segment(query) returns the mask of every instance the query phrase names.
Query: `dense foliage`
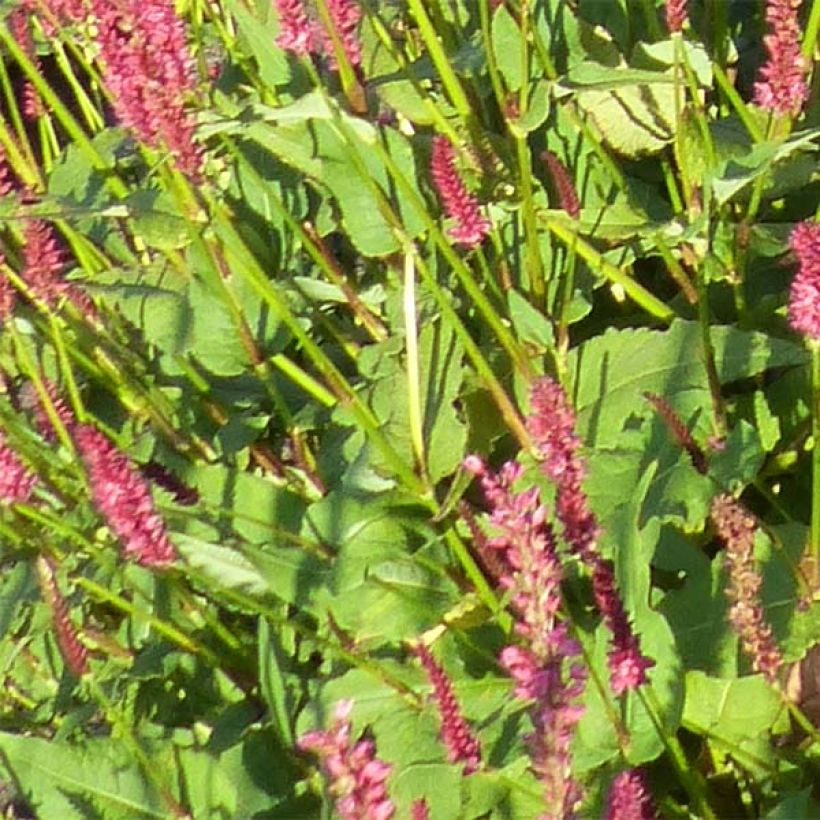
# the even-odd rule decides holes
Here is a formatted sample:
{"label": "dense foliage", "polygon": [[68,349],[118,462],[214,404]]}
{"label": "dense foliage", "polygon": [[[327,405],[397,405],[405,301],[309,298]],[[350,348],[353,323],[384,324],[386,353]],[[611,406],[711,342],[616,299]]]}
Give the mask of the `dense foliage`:
{"label": "dense foliage", "polygon": [[820,199],[820,85],[811,76],[820,25],[820,0],[1,0],[0,5],[0,590],[0,801],[8,817],[374,818],[815,817],[820,813],[820,616]]}

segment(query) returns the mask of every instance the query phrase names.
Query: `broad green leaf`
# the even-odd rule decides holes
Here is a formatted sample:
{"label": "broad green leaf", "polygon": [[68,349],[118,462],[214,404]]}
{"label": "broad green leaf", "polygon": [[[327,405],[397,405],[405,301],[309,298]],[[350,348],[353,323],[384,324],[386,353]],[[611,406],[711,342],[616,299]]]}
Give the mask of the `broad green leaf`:
{"label": "broad green leaf", "polygon": [[[620,446],[623,429],[638,408],[643,412],[643,393],[647,390],[668,398],[681,391],[695,389],[708,390],[708,382],[701,352],[700,330],[697,323],[677,320],[665,331],[644,329],[610,330],[582,344],[572,352],[570,359],[575,372],[575,402],[579,418],[579,432],[589,446],[614,448]],[[806,353],[799,345],[756,332],[741,330],[733,326],[712,326],[712,339],[720,382],[727,383],[756,375],[769,369],[805,363]]]}
{"label": "broad green leaf", "polygon": [[701,734],[706,734],[728,745],[737,744],[768,732],[776,717],[784,708],[776,691],[766,683],[761,676],[750,676],[737,679],[724,679],[712,677],[700,671],[688,671],[685,677],[686,694],[682,724],[691,731]]}
{"label": "broad green leaf", "polygon": [[513,92],[518,91],[524,82],[524,67],[522,63],[522,36],[519,27],[506,7],[502,5],[494,12],[491,25],[492,45],[498,69],[502,75],[508,89]]}
{"label": "broad green leaf", "polygon": [[[282,109],[256,108],[266,119],[243,125],[241,133],[274,153],[285,163],[304,172],[332,194],[341,212],[343,226],[362,254],[370,256],[384,256],[400,249],[400,243],[382,209],[382,199],[391,200],[395,186],[373,146],[380,143],[417,196],[421,196],[417,186],[418,174],[413,153],[406,138],[390,128],[380,129],[336,109],[330,109],[319,93],[315,92]],[[402,198],[391,202],[392,207],[402,218],[405,233],[414,237],[424,225],[416,210]]]}
{"label": "broad green leaf", "polygon": [[76,744],[58,743],[39,738],[3,732],[0,736],[0,751],[2,766],[10,780],[19,786],[40,817],[82,820],[90,815],[85,812],[90,808],[113,817],[146,818],[165,818],[168,809],[146,777],[124,752],[122,745],[110,738],[91,740]]}
{"label": "broad green leaf", "polygon": [[238,550],[222,545],[213,544],[188,536],[176,534],[173,539],[175,545],[187,563],[221,588],[238,590],[252,596],[262,596],[268,593],[268,586],[264,579],[251,562]]}

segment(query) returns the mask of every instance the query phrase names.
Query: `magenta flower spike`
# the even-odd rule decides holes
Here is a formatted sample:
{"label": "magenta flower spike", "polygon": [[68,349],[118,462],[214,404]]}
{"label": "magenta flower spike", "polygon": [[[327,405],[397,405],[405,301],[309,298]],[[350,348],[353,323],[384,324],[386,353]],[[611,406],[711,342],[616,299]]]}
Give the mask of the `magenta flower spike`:
{"label": "magenta flower spike", "polygon": [[680,33],[688,19],[687,7],[688,5],[688,0],[666,0],[665,11],[665,15],[667,26],[670,33]]}
{"label": "magenta flower spike", "polygon": [[721,494],[714,499],[711,508],[711,518],[716,530],[726,549],[725,562],[729,577],[726,594],[731,603],[728,621],[739,637],[755,671],[761,673],[769,683],[776,683],[778,671],[783,663],[783,658],[775,642],[770,625],[766,623],[759,596],[763,580],[753,557],[754,537],[757,526],[754,517],[749,513],[729,494]]}
{"label": "magenta flower spike", "polygon": [[34,297],[42,302],[50,308],[56,307],[63,296],[72,303],[87,320],[97,320],[98,314],[90,297],[76,285],[66,280],[63,275],[66,265],[66,256],[55,231],[48,223],[41,220],[31,219],[26,222],[23,231],[23,266],[21,276],[30,288]]}
{"label": "magenta flower spike", "polygon": [[624,771],[617,775],[613,781],[608,794],[605,816],[605,820],[657,820],[658,814],[647,787],[644,773],[640,770],[633,769]]}
{"label": "magenta flower spike", "polygon": [[425,798],[416,799],[411,806],[411,820],[429,820],[429,808]]}
{"label": "magenta flower spike", "polygon": [[812,220],[799,223],[792,231],[790,237],[790,245],[798,260],[798,270],[791,284],[788,314],[790,324],[795,331],[815,342],[820,342],[820,223]]}
{"label": "magenta flower spike", "polygon": [[769,32],[764,38],[767,54],[766,62],[761,66],[754,88],[754,102],[763,108],[781,115],[797,115],[808,97],[809,90],[805,75],[807,67],[801,51],[801,31],[798,16],[801,0],[766,0],[765,17]]}
{"label": "magenta flower spike", "polygon": [[104,516],[112,530],[121,541],[125,556],[147,567],[164,567],[175,560],[176,552],[169,539],[164,522],[156,510],[147,484],[126,456],[119,450],[96,428],[87,424],[77,424],[71,432],[87,470],[95,504]]}
{"label": "magenta flower spike", "polygon": [[5,436],[0,431],[0,504],[24,503],[28,501],[38,481],[37,476],[26,467],[8,443]]}
{"label": "magenta flower spike", "polygon": [[451,763],[463,762],[465,775],[476,771],[481,760],[480,744],[473,734],[469,725],[462,715],[450,680],[444,670],[437,662],[428,649],[422,645],[418,645],[414,650],[426,672],[433,689],[432,696],[438,708],[441,721],[441,738],[448,751],[448,758]]}
{"label": "magenta flower spike", "polygon": [[431,166],[431,174],[438,194],[446,213],[456,224],[448,230],[448,234],[452,239],[470,249],[477,247],[484,240],[492,225],[480,212],[478,201],[468,191],[458,173],[455,163],[455,151],[449,140],[443,136],[435,136],[432,143]]}
{"label": "magenta flower spike", "polygon": [[502,650],[499,661],[514,682],[516,696],[533,704],[529,712],[535,730],[527,737],[533,769],[542,784],[549,817],[571,817],[582,797],[581,785],[572,777],[570,747],[574,730],[584,711],[577,703],[586,683],[586,668],[579,662],[581,647],[569,634],[567,625],[557,617],[561,604],[560,584],[562,573],[546,509],[541,503],[537,487],[515,494],[511,488],[523,470],[517,462],[507,462],[496,475],[476,456],[469,456],[464,467],[480,479],[485,498],[491,510],[490,524],[496,534],[487,541],[487,547],[502,551],[507,572],[499,579],[500,585],[510,591],[512,605],[517,615],[515,630],[523,639],[523,645],[509,645]]}
{"label": "magenta flower spike", "polygon": [[571,177],[568,170],[561,160],[552,152],[552,151],[546,150],[541,153],[542,160],[546,163],[558,197],[560,208],[573,218],[578,219],[580,215],[580,204],[574,182]]}
{"label": "magenta flower spike", "polygon": [[276,39],[276,44],[281,48],[298,56],[305,56],[315,50],[316,29],[309,17],[303,0],[274,0],[274,5],[279,21],[279,33]]}
{"label": "magenta flower spike", "polygon": [[370,740],[351,741],[351,724],[349,718],[353,705],[353,701],[345,700],[336,705],[334,721],[330,729],[312,731],[302,735],[296,743],[300,750],[314,753],[319,757],[322,769],[329,782],[329,791],[334,799],[336,809],[341,820],[389,820],[395,815],[395,806],[387,796],[386,781],[393,767],[376,758],[374,745]]}
{"label": "magenta flower spike", "polygon": [[41,555],[37,559],[36,563],[41,590],[44,599],[51,610],[55,633],[60,651],[66,665],[76,677],[80,677],[88,671],[88,653],[86,648],[80,641],[75,628],[70,618],[67,603],[59,589],[54,574],[54,568],[49,559]]}
{"label": "magenta flower spike", "polygon": [[586,462],[580,452],[581,443],[575,432],[575,414],[559,384],[546,376],[534,383],[531,394],[532,413],[527,420],[527,428],[541,452],[543,470],[557,485],[556,513],[563,526],[563,537],[570,547],[591,572],[593,591],[597,606],[611,634],[610,649],[608,656],[611,688],[616,695],[639,687],[647,681],[646,671],[655,664],[641,653],[639,641],[630,624],[617,588],[612,563],[601,556],[597,547],[600,529],[582,486],[587,471]]}
{"label": "magenta flower spike", "polygon": [[195,94],[197,83],[193,60],[188,49],[184,22],[176,13],[173,0],[91,0],[91,7],[96,17],[97,35],[103,79],[111,95],[112,105],[119,121],[147,146],[154,149],[168,148],[180,170],[195,182],[202,176],[203,150],[194,140],[195,121],[186,108],[187,100]]}

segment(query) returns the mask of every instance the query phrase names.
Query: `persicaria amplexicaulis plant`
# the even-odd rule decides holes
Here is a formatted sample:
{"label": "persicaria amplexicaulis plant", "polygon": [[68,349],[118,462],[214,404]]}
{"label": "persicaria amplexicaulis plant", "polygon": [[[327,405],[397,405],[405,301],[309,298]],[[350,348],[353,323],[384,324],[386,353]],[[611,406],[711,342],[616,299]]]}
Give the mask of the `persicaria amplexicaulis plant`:
{"label": "persicaria amplexicaulis plant", "polygon": [[816,772],[818,623],[820,576],[820,245],[817,43],[820,0],[527,0],[7,0],[0,11],[0,624],[0,816],[278,817],[472,820],[820,817]]}

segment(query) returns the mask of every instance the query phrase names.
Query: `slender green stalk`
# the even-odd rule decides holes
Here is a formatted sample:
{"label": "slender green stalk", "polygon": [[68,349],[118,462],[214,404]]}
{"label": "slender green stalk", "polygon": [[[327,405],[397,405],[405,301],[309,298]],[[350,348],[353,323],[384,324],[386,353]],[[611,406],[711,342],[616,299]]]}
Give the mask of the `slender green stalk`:
{"label": "slender green stalk", "polygon": [[312,376],[290,359],[282,354],[274,354],[270,359],[271,363],[307,394],[326,407],[334,407],[338,402],[337,398]]}
{"label": "slender green stalk", "polygon": [[679,780],[689,796],[692,803],[691,809],[700,820],[717,820],[717,816],[712,809],[709,803],[707,783],[701,774],[691,766],[680,743],[674,734],[666,731],[660,719],[660,709],[654,691],[650,686],[644,686],[637,690],[637,694],[644,706],[646,711],[666,749],[669,758],[677,774]]}
{"label": "slender green stalk", "polygon": [[456,334],[464,347],[468,357],[498,406],[507,427],[523,448],[530,448],[530,438],[517,410],[510,400],[506,392],[478,347],[463,324],[457,313],[452,306],[451,297],[438,284],[421,257],[417,255],[416,260],[417,268],[428,289],[434,297],[444,318]]}
{"label": "slender green stalk", "polygon": [[810,345],[812,384],[812,436],[813,440],[812,451],[812,504],[809,554],[812,560],[813,587],[816,591],[820,586],[820,344],[811,340]]}
{"label": "slender green stalk", "polygon": [[403,309],[405,328],[406,368],[408,410],[410,436],[415,458],[421,475],[426,476],[427,467],[423,427],[423,417],[421,393],[421,374],[418,343],[418,331],[416,309],[414,251],[410,249],[404,254],[404,274]]}
{"label": "slender green stalk", "polygon": [[540,219],[552,233],[569,247],[573,248],[582,259],[596,272],[614,284],[620,286],[628,296],[651,315],[664,322],[671,322],[676,316],[675,312],[664,303],[644,288],[634,279],[617,267],[603,258],[601,254],[579,236],[576,231],[546,214],[541,212]]}
{"label": "slender green stalk", "polygon": [[78,147],[89,159],[95,169],[105,171],[105,182],[114,194],[124,198],[128,193],[127,187],[118,177],[111,173],[112,169],[109,163],[93,144],[64,103],[45,80],[29,58],[16,42],[5,24],[0,24],[0,41],[19,65],[26,77],[30,81],[49,109],[53,111],[61,125]]}
{"label": "slender green stalk", "polygon": [[696,274],[698,293],[697,310],[702,342],[704,361],[709,386],[716,434],[722,438],[726,435],[727,428],[720,381],[717,370],[714,349],[711,338],[711,320],[709,306],[708,284],[705,271],[702,265]]}
{"label": "slender green stalk", "polygon": [[802,44],[802,54],[807,61],[811,62],[814,56],[818,43],[818,35],[820,35],[820,0],[813,0],[809,17],[807,22]]}
{"label": "slender green stalk", "polygon": [[731,83],[723,68],[719,64],[712,64],[713,73],[718,85],[734,109],[749,134],[755,142],[761,142],[765,137],[750,109]]}
{"label": "slender green stalk", "polygon": [[465,91],[439,39],[435,29],[424,7],[422,0],[408,0],[408,6],[415,19],[429,54],[440,76],[445,89],[460,118],[469,126],[473,120],[473,110]]}

